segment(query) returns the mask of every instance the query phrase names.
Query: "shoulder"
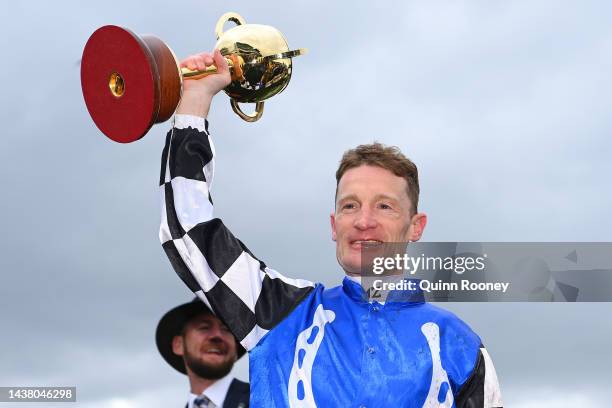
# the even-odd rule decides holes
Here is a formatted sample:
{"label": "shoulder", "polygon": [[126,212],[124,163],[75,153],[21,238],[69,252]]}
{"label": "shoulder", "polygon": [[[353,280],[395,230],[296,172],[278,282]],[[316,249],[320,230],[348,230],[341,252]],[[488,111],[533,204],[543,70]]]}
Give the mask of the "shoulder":
{"label": "shoulder", "polygon": [[441,361],[447,372],[455,391],[465,389],[464,385],[472,378],[479,375],[479,368],[482,358],[482,342],[480,338],[469,325],[456,315],[448,310],[427,303],[422,306],[423,318],[421,329],[424,335],[428,338],[428,342],[435,341],[439,346]]}
{"label": "shoulder", "polygon": [[245,382],[239,380],[234,378],[228,390],[225,401],[223,405],[230,408],[239,407],[247,407],[249,403],[250,391],[250,387],[249,383]]}
{"label": "shoulder", "polygon": [[234,378],[231,384],[230,385],[230,390],[234,389],[235,390],[246,391],[248,392],[250,388],[250,384],[247,382],[242,381],[235,378]]}
{"label": "shoulder", "polygon": [[422,310],[422,314],[424,319],[435,323],[439,326],[441,335],[449,335],[469,339],[475,346],[480,347],[481,341],[479,337],[467,323],[452,312],[429,303],[426,303],[421,306]]}

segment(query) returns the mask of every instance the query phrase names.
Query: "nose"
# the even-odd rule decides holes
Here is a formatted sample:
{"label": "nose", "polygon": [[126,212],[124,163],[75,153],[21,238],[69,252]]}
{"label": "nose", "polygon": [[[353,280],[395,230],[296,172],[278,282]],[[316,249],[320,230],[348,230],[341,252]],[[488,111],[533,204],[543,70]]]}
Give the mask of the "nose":
{"label": "nose", "polygon": [[216,324],[213,324],[209,329],[208,334],[211,342],[212,341],[218,341],[222,342],[223,336],[223,332],[220,326]]}
{"label": "nose", "polygon": [[357,215],[354,222],[354,227],[360,230],[365,230],[369,229],[376,228],[377,224],[377,220],[371,210],[367,208],[362,208]]}
{"label": "nose", "polygon": [[211,343],[215,344],[220,344],[224,343],[220,333],[211,333],[210,337],[208,338],[208,342]]}

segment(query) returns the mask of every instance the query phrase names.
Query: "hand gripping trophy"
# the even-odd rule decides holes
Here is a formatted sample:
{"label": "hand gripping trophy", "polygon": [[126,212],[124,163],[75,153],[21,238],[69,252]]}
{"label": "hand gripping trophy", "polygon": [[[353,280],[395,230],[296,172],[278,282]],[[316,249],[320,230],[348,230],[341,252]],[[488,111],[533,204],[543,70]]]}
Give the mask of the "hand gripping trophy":
{"label": "hand gripping trophy", "polygon": [[[88,40],[84,48],[81,66],[81,82],[84,99],[88,110],[97,127],[109,138],[119,143],[129,143],[142,138],[154,124],[168,120],[176,109],[181,97],[182,81],[201,77],[218,72],[214,64],[203,70],[192,70],[180,66],[172,50],[160,39],[151,35],[139,36],[122,27],[107,25],[96,30]],[[265,25],[249,24],[238,14],[230,12],[220,17],[215,29],[217,40],[216,47],[225,58],[230,68],[231,82],[225,89],[234,112],[244,120],[250,122],[258,120],[263,114],[264,101],[284,90],[288,84],[292,74],[292,58],[304,54],[306,49],[289,50],[286,39],[277,29]],[[238,103],[256,103],[255,112],[244,113]],[[223,32],[224,24],[229,21],[234,22],[236,26]]]}

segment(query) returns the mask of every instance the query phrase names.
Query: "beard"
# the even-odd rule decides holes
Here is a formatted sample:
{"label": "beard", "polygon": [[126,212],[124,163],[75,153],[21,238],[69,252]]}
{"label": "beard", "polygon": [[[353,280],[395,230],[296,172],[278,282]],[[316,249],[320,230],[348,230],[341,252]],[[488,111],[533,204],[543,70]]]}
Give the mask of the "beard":
{"label": "beard", "polygon": [[184,359],[185,365],[195,374],[202,378],[209,379],[219,379],[227,375],[231,371],[236,359],[235,358],[219,364],[210,364],[197,359],[188,352],[185,352]]}

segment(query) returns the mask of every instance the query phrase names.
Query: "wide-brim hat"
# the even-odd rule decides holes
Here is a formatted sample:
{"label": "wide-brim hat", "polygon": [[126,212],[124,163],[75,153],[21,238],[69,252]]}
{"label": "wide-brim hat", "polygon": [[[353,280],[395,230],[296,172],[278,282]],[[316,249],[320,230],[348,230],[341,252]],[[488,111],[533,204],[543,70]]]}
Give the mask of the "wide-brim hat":
{"label": "wide-brim hat", "polygon": [[[186,374],[186,369],[184,363],[183,358],[172,351],[172,343],[174,336],[181,335],[184,325],[191,319],[203,313],[214,315],[210,309],[197,297],[190,302],[182,304],[168,311],[160,320],[157,326],[156,333],[156,342],[158,350],[167,363],[181,373]],[[236,339],[237,354],[239,358],[243,356],[246,351]]]}

